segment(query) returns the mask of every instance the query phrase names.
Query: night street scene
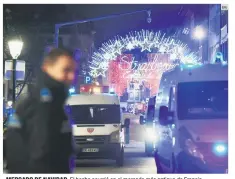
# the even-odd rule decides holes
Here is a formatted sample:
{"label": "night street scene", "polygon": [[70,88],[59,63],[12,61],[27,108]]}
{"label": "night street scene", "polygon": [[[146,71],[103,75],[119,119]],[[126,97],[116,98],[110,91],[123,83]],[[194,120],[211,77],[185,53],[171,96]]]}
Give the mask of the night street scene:
{"label": "night street scene", "polygon": [[193,174],[210,173],[228,173],[228,6],[219,4],[108,4],[3,4],[4,60],[3,64],[4,80],[3,88],[4,102],[4,133],[3,150],[4,173],[66,173],[95,174],[134,174],[189,173]]}

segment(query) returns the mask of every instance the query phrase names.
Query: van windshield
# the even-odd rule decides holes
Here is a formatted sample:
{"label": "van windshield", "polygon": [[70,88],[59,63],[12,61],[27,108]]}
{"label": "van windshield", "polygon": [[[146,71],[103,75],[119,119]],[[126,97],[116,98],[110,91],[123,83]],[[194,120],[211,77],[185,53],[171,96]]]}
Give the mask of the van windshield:
{"label": "van windshield", "polygon": [[178,113],[179,119],[183,120],[190,119],[207,119],[220,118],[227,119],[228,117],[228,81],[215,81],[211,82],[195,82],[179,83],[178,86],[178,103],[177,101],[178,109]]}
{"label": "van windshield", "polygon": [[73,106],[68,106],[69,110],[68,113],[69,117],[73,120],[75,124],[107,124],[120,123],[121,119],[120,118],[120,106],[118,105],[71,105]]}

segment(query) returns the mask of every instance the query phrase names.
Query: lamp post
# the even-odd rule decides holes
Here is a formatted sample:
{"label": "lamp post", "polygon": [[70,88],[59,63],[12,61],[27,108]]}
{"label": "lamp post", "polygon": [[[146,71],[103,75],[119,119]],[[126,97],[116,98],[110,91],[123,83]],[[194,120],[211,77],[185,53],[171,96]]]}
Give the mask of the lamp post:
{"label": "lamp post", "polygon": [[202,26],[198,26],[194,29],[193,34],[193,38],[199,41],[199,47],[201,59],[203,55],[202,54],[202,41],[205,37],[206,39],[206,32],[205,28],[202,27]]}
{"label": "lamp post", "polygon": [[15,92],[16,84],[16,65],[17,59],[21,53],[22,48],[23,46],[23,42],[21,40],[17,40],[18,39],[14,40],[10,40],[8,43],[9,48],[11,56],[12,56],[12,64],[13,64],[12,68],[12,72],[13,86],[11,87],[13,87],[12,91],[13,89],[12,100],[13,104],[15,104],[15,99],[16,95],[15,94],[16,90]]}

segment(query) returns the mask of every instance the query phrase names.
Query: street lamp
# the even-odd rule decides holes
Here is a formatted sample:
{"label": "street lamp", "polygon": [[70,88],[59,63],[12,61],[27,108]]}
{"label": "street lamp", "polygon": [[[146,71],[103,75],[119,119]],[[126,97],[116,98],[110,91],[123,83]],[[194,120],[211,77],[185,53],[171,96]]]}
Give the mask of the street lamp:
{"label": "street lamp", "polygon": [[13,85],[13,92],[12,101],[14,105],[15,102],[15,94],[16,90],[15,92],[16,84],[16,61],[20,54],[23,46],[23,42],[20,40],[10,40],[8,43],[9,48],[11,56],[12,56],[13,65],[12,69]]}
{"label": "street lamp", "polygon": [[206,36],[206,32],[205,28],[202,27],[202,26],[198,26],[194,29],[193,34],[193,38],[199,41],[199,49],[201,58],[203,59],[202,43],[202,41]]}
{"label": "street lamp", "polygon": [[194,30],[193,35],[194,39],[201,40],[205,38],[206,36],[206,31],[203,27],[199,26],[197,26]]}

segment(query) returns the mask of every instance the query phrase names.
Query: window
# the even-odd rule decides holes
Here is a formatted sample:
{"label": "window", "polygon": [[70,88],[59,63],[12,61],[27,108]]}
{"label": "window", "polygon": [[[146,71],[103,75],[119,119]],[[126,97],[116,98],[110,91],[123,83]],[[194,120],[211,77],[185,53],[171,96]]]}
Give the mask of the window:
{"label": "window", "polygon": [[120,114],[120,106],[118,105],[71,105],[73,106],[68,106],[68,113],[70,118],[77,124],[105,124],[120,123],[121,119]]}
{"label": "window", "polygon": [[178,92],[177,104],[178,116],[180,120],[201,119],[215,119],[213,118],[221,119],[225,119],[225,121],[228,117],[228,81],[214,81],[210,82],[196,82],[180,83],[178,86]]}

